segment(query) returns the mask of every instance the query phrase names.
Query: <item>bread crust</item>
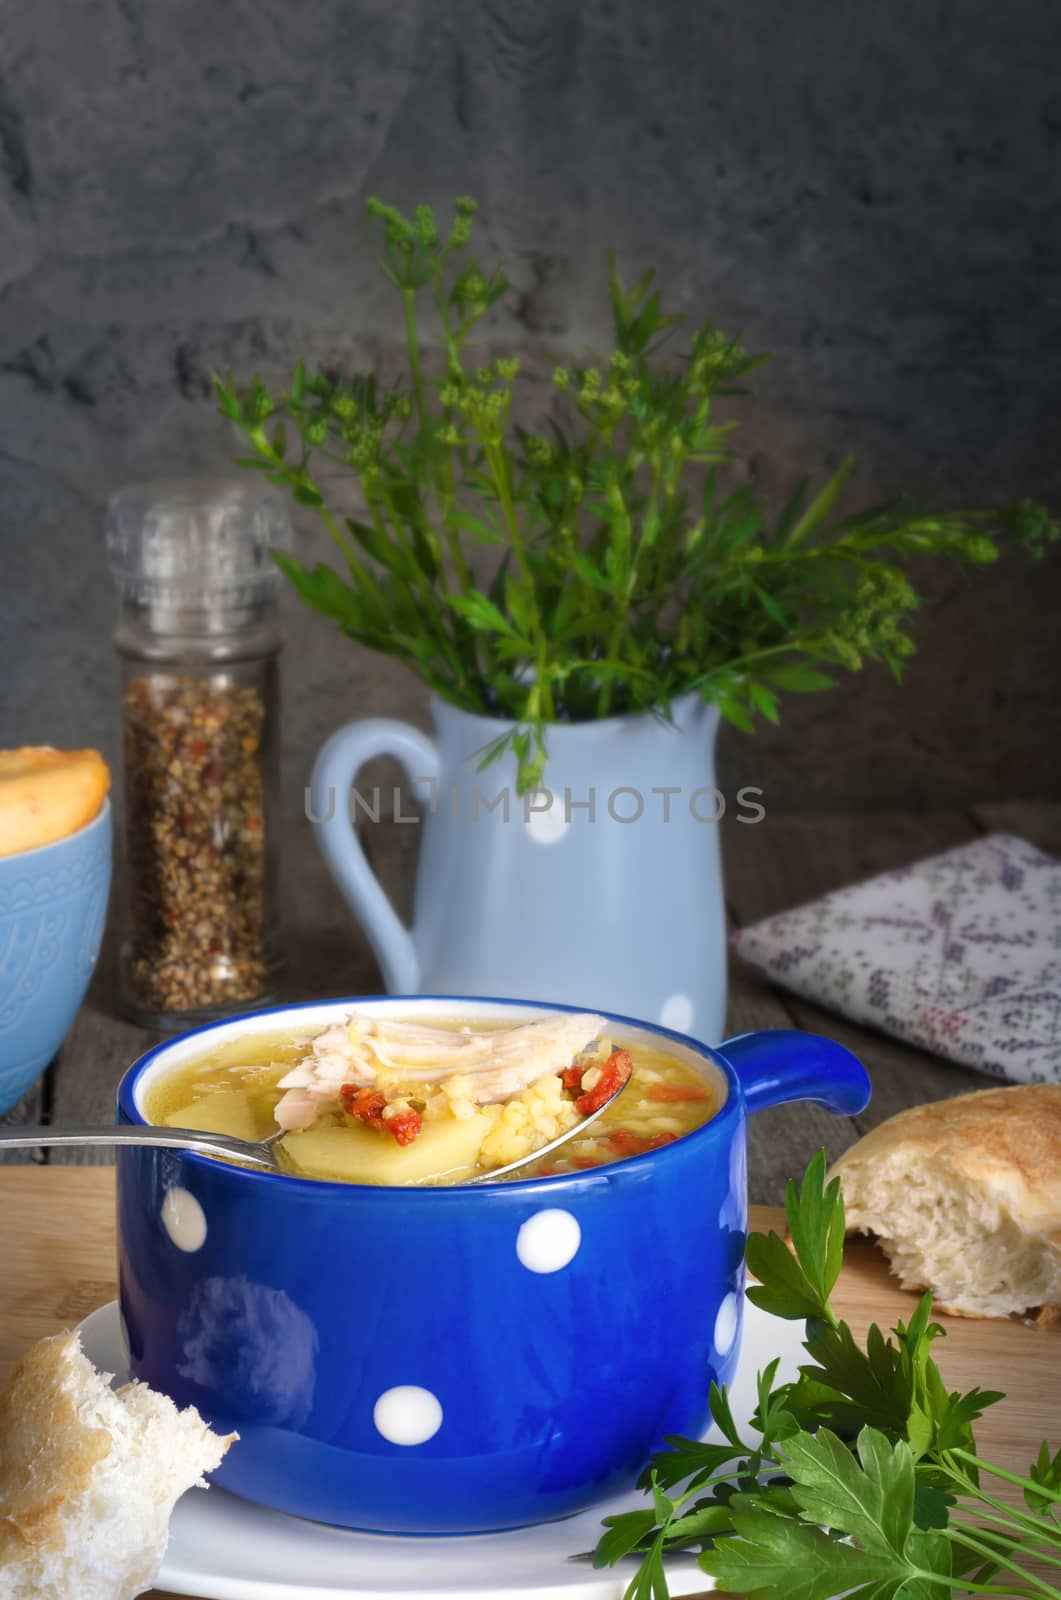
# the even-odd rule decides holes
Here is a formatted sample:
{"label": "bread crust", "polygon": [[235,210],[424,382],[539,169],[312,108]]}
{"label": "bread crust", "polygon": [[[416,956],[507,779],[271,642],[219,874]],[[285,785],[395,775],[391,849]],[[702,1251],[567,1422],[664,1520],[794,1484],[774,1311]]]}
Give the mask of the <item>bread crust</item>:
{"label": "bread crust", "polygon": [[[859,1180],[885,1160],[930,1162],[953,1183],[963,1179],[999,1205],[1025,1236],[1055,1260],[1061,1282],[1061,1084],[1031,1084],[983,1090],[903,1110],[863,1137],[833,1164],[830,1175],[839,1176],[845,1199],[848,1231],[881,1230],[869,1219],[859,1197]],[[1045,1324],[1053,1320],[1056,1306],[1040,1307],[1039,1320]],[[940,1301],[939,1309],[960,1315],[976,1314]]]}
{"label": "bread crust", "polygon": [[834,1163],[833,1174],[856,1171],[895,1151],[945,1159],[950,1168],[1005,1195],[1015,1218],[1026,1231],[1047,1234],[1061,1250],[1061,1085],[1034,1084],[979,1091],[903,1110],[863,1137]]}
{"label": "bread crust", "polygon": [[110,1441],[106,1429],[88,1427],[82,1420],[68,1379],[79,1352],[79,1340],[74,1332],[39,1342],[12,1370],[0,1394],[0,1571],[28,1546],[41,1549],[58,1548],[63,1544],[63,1510],[69,1498],[88,1487],[94,1468],[110,1453]]}
{"label": "bread crust", "polygon": [[25,747],[0,753],[0,858],[52,844],[81,830],[97,815],[110,788],[110,773],[101,755],[95,750],[61,751],[46,747]]}

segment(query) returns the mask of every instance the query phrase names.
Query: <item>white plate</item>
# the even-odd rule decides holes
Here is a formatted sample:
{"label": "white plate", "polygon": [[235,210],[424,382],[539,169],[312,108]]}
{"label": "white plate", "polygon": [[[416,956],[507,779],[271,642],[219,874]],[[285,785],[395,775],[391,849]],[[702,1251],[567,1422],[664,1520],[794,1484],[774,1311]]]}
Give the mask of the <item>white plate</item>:
{"label": "white plate", "polygon": [[[331,1528],[258,1507],[217,1488],[190,1491],[177,1506],[158,1588],[204,1600],[423,1600],[437,1596],[457,1600],[620,1600],[634,1569],[631,1561],[597,1573],[588,1561],[571,1559],[596,1545],[603,1517],[648,1504],[637,1490],[619,1495],[591,1510],[565,1520],[505,1533],[423,1538],[365,1534]],[[730,1394],[737,1425],[749,1420],[755,1405],[755,1373],[780,1355],[779,1380],[795,1377],[801,1358],[802,1325],[773,1319],[747,1304],[740,1366]],[[128,1371],[115,1301],[86,1318],[81,1328],[84,1351],[101,1371],[123,1375]],[[666,1565],[672,1596],[687,1596],[713,1587],[692,1556],[678,1555]]]}

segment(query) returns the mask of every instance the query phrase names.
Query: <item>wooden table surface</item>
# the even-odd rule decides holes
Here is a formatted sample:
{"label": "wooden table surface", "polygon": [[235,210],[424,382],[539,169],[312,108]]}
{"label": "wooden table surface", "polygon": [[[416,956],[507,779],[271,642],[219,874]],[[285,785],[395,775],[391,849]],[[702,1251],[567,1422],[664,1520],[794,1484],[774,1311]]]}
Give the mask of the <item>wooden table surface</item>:
{"label": "wooden table surface", "polygon": [[[116,1295],[114,1256],[114,1186],[112,1170],[76,1168],[49,1170],[31,1166],[0,1171],[0,1215],[20,1219],[0,1232],[0,1381],[10,1365],[34,1340],[73,1325]],[[977,1426],[978,1441],[986,1458],[1011,1471],[1025,1471],[1042,1438],[1061,1442],[1061,1386],[1057,1381],[1061,1352],[1061,1327],[1041,1328],[1010,1321],[977,1321],[940,1317],[948,1335],[933,1350],[950,1388],[989,1387],[1004,1390],[1008,1398]],[[835,1298],[838,1309],[861,1338],[871,1320],[891,1327],[899,1317],[907,1320],[917,1299],[896,1287],[877,1251],[865,1241],[851,1241]],[[752,1226],[763,1229],[783,1223],[779,1211],[755,1208]],[[174,1600],[157,1592],[153,1600]]]}
{"label": "wooden table surface", "polygon": [[[953,813],[770,816],[755,828],[732,826],[723,832],[728,911],[736,928],[827,891],[995,830],[1013,832],[1061,856],[1061,807],[1010,804]],[[76,1322],[114,1295],[112,1174],[78,1167],[78,1151],[8,1157],[15,1169],[0,1171],[0,1208],[20,1224],[0,1231],[0,1273],[6,1289],[0,1304],[0,1373],[35,1338]],[[775,988],[735,960],[731,966],[728,1032],[792,1026],[830,1033],[866,1061],[875,1085],[872,1105],[856,1118],[834,1118],[816,1106],[796,1105],[768,1111],[750,1122],[750,1184],[753,1201],[777,1203],[787,1177],[799,1172],[821,1143],[833,1157],[864,1131],[903,1106],[986,1085],[984,1077],[853,1025]],[[1006,1404],[981,1424],[980,1439],[989,1457],[1023,1470],[1040,1438],[1061,1439],[1061,1391],[1057,1382],[1061,1332],[1005,1323],[943,1319],[949,1331],[939,1357],[949,1384],[998,1386],[1010,1394]],[[284,848],[284,903],[288,948],[288,993],[293,999],[376,992],[380,986],[373,958],[317,855],[307,824],[292,824]],[[115,999],[113,938],[109,938],[97,980],[60,1054],[42,1081],[3,1121],[102,1122],[111,1118],[115,1084],[126,1066],[156,1037],[118,1017]],[[897,1289],[871,1246],[852,1244],[838,1302],[859,1334],[871,1320],[890,1322],[909,1313],[913,1299]],[[416,830],[383,823],[366,830],[366,847],[399,908],[408,912]]]}
{"label": "wooden table surface", "polygon": [[[842,886],[996,830],[1015,833],[1061,856],[1061,805],[981,805],[968,812],[821,814],[771,814],[757,825],[721,824],[727,903],[732,926],[739,927]],[[750,1191],[753,1202],[779,1203],[787,1177],[799,1173],[819,1144],[834,1158],[860,1134],[903,1107],[989,1085],[981,1075],[849,1023],[774,987],[735,959],[731,962],[728,1033],[760,1028],[795,1027],[831,1034],[864,1059],[874,1082],[873,1103],[856,1118],[838,1118],[811,1104],[780,1107],[754,1118],[750,1125]],[[282,840],[282,920],[288,952],[286,995],[293,999],[376,993],[381,986],[374,959],[319,857],[308,823],[301,818],[288,822]],[[119,1017],[115,993],[113,932],[109,932],[97,979],[59,1055],[40,1083],[2,1122],[96,1124],[112,1120],[114,1089],[123,1071],[157,1037]],[[366,847],[383,882],[404,914],[408,914],[417,828],[382,822],[365,827]],[[8,1155],[7,1162],[66,1165],[109,1160],[107,1151],[51,1151]]]}

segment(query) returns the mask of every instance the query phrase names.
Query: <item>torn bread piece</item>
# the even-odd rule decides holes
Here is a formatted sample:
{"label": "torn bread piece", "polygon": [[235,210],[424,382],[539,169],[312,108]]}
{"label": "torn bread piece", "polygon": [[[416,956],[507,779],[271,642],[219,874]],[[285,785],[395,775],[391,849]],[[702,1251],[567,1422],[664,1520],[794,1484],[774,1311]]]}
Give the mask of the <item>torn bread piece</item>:
{"label": "torn bread piece", "polygon": [[172,1511],[180,1496],[218,1466],[236,1435],[222,1438],[212,1432],[193,1408],[180,1412],[170,1399],[135,1381],[115,1391],[81,1351],[79,1334],[72,1332],[39,1341],[15,1367],[0,1392],[0,1600],[38,1600],[59,1596],[80,1600],[130,1600],[150,1589],[160,1571]]}
{"label": "torn bread piece", "polygon": [[1061,1303],[1061,1085],[1036,1084],[985,1090],[905,1110],[864,1136],[834,1164],[831,1174],[840,1177],[848,1230],[875,1234],[904,1288],[931,1291],[940,1311],[971,1317],[998,1317],[1036,1313],[1043,1324],[1053,1320]]}

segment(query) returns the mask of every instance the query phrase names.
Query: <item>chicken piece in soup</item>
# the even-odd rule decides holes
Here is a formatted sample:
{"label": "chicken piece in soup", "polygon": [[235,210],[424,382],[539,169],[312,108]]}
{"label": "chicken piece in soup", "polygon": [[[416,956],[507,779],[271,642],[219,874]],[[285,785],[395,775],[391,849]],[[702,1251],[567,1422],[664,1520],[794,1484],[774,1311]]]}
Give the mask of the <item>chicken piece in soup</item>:
{"label": "chicken piece in soup", "polygon": [[[146,1091],[144,1111],[149,1122],[259,1139],[284,1128],[276,1153],[283,1170],[294,1176],[330,1181],[396,1186],[462,1183],[524,1159],[569,1131],[573,1136],[539,1162],[520,1167],[514,1178],[546,1177],[586,1170],[646,1153],[674,1141],[709,1120],[724,1099],[724,1084],[702,1074],[667,1049],[624,1044],[602,1016],[564,1012],[515,1027],[394,1021],[358,1010],[314,1035],[253,1033],[222,1042],[203,1056],[161,1075]],[[624,1092],[579,1135],[578,1126],[622,1088]]]}

